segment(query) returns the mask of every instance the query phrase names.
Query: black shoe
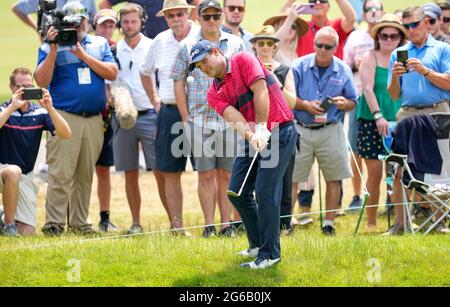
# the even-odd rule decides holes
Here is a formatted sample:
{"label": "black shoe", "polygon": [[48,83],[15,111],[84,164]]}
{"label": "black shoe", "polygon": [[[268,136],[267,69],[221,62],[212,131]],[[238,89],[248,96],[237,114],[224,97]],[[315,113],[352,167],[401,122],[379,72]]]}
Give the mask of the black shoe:
{"label": "black shoe", "polygon": [[325,235],[330,236],[334,236],[336,233],[334,227],[329,225],[327,225],[322,227],[322,233]]}
{"label": "black shoe", "polygon": [[56,225],[50,225],[48,226],[44,226],[42,229],[43,234],[46,236],[59,236],[63,234],[65,229],[60,226]]}
{"label": "black shoe", "polygon": [[224,228],[220,231],[220,236],[227,237],[236,237],[237,235],[233,227],[232,226],[228,226]]}
{"label": "black shoe", "polygon": [[208,238],[217,236],[216,235],[216,228],[213,226],[207,226],[204,228],[203,235],[202,233],[203,238]]}

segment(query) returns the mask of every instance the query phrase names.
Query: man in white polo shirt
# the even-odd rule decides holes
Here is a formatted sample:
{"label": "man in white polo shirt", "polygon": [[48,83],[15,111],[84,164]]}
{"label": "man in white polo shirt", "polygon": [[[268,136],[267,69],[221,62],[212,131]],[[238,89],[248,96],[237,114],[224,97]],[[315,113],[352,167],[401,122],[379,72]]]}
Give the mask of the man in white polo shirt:
{"label": "man in white polo shirt", "polygon": [[[170,77],[170,72],[182,40],[187,37],[195,37],[200,29],[189,19],[189,10],[196,7],[187,4],[186,0],[164,0],[163,9],[156,15],[165,17],[169,29],[156,36],[140,69],[142,83],[149,97],[159,109],[158,114],[156,142],[156,164],[155,169],[161,172],[164,183],[167,206],[166,210],[168,214],[172,229],[183,228],[182,208],[183,195],[181,185],[181,174],[185,170],[187,159],[187,148],[177,148],[172,150],[172,143],[182,135],[183,131],[178,129],[176,133],[172,133],[172,126],[183,123],[175,99],[173,81]],[[152,76],[158,70],[159,87],[157,91]],[[171,233],[186,235],[186,231],[180,230]]]}
{"label": "man in white polo shirt", "polygon": [[[148,97],[142,85],[139,72],[139,68],[153,41],[140,33],[145,20],[143,7],[130,3],[123,7],[118,14],[119,18],[118,22],[124,38],[117,43],[117,58],[119,66],[119,79],[128,86],[135,106],[138,112],[138,116],[134,127],[130,129],[121,128],[117,118],[113,117],[112,125],[114,133],[113,144],[114,161],[116,170],[125,172],[125,179],[126,193],[132,216],[132,225],[128,232],[130,234],[143,233],[143,228],[140,222],[140,215],[141,199],[139,187],[139,142],[141,145],[144,153],[147,171],[155,168],[155,140],[157,114],[154,106]],[[154,173],[159,187],[163,188],[160,174],[155,171]],[[166,195],[159,189],[160,195]],[[165,198],[161,197],[164,205]]]}

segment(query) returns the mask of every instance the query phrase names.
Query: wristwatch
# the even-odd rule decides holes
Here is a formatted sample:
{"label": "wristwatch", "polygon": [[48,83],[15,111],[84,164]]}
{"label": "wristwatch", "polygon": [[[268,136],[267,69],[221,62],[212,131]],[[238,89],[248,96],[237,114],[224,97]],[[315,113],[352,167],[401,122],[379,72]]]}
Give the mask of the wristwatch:
{"label": "wristwatch", "polygon": [[381,112],[382,111],[376,111],[372,113],[375,121],[381,118],[383,118],[383,116]]}

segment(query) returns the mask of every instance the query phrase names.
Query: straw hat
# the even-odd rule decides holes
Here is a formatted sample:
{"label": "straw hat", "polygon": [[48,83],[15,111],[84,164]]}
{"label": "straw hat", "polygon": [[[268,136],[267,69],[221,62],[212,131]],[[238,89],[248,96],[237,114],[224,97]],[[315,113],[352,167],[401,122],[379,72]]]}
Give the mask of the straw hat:
{"label": "straw hat", "polygon": [[156,14],[157,17],[161,17],[164,16],[164,12],[171,9],[191,9],[196,7],[188,4],[187,4],[186,0],[165,0],[163,4],[163,9]]}
{"label": "straw hat", "polygon": [[371,37],[375,39],[379,31],[383,28],[388,27],[392,27],[397,29],[401,32],[402,32],[405,38],[407,37],[407,33],[400,20],[399,17],[393,14],[386,14],[381,17],[381,18],[380,22],[375,25],[372,29],[370,33]]}
{"label": "straw hat", "polygon": [[274,26],[268,25],[264,26],[261,26],[261,27],[249,41],[252,43],[259,39],[269,39],[274,41],[275,42],[279,42],[279,39],[275,37],[275,31],[273,27]]}
{"label": "straw hat", "polygon": [[[297,18],[295,22],[297,26],[297,30],[298,36],[299,37],[303,36],[307,32],[309,28],[307,23],[302,19],[300,18],[301,17]],[[280,15],[274,16],[266,20],[263,24],[265,25],[269,25],[273,26],[280,21],[282,21],[287,18],[287,14],[282,14]]]}

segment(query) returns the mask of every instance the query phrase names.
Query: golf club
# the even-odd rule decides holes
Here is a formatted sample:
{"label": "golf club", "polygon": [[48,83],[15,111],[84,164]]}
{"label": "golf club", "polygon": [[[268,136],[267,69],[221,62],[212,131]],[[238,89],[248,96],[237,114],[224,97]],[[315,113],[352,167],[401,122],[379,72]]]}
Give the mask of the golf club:
{"label": "golf club", "polygon": [[243,182],[240,188],[238,193],[235,192],[230,190],[227,190],[227,194],[230,196],[235,197],[239,197],[241,194],[244,186],[246,182],[250,172],[256,159],[258,155],[258,150],[255,154],[255,155],[253,158],[249,168],[247,172]]}

